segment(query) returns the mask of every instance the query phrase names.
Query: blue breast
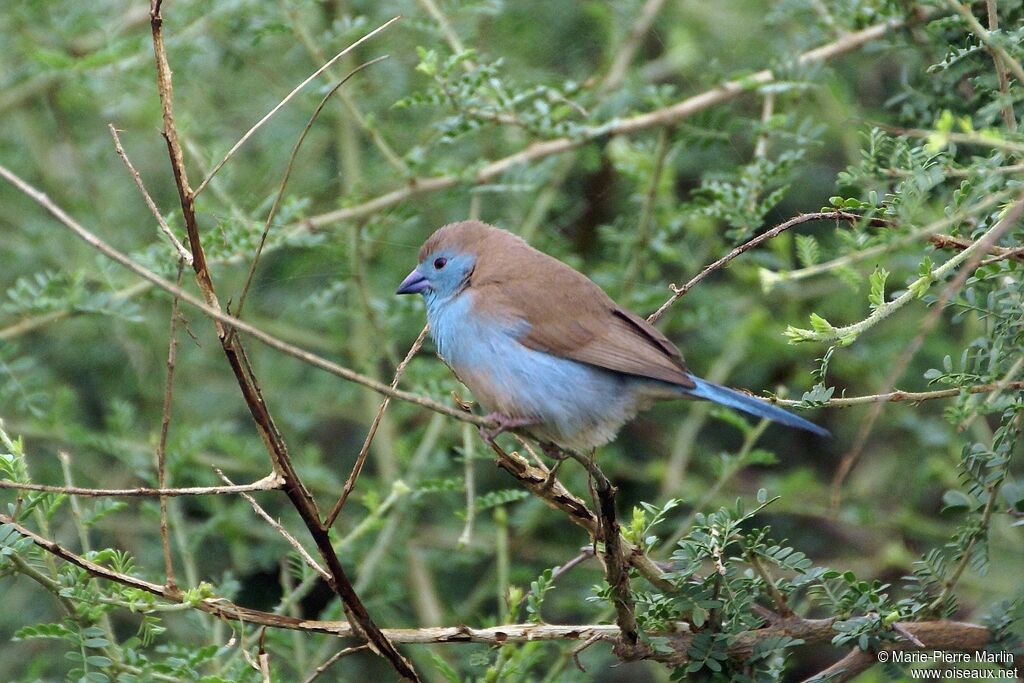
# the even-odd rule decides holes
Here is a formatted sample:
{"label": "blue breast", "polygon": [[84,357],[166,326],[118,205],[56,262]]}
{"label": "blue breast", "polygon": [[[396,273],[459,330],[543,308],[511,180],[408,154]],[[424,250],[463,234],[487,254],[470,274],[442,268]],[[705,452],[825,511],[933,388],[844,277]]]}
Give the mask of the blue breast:
{"label": "blue breast", "polygon": [[481,314],[474,310],[471,290],[446,301],[427,297],[429,327],[440,355],[486,409],[513,417],[535,417],[539,423],[528,430],[539,440],[553,442],[565,448],[584,451],[606,443],[613,438],[621,425],[649,402],[650,382],[528,348],[518,341],[530,329],[526,320],[503,320]]}

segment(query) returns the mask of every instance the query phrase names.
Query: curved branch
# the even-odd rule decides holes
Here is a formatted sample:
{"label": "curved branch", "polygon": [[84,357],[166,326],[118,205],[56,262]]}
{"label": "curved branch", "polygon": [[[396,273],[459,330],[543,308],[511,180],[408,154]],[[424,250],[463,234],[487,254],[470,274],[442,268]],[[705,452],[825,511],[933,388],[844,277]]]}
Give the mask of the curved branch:
{"label": "curved branch", "polygon": [[669,307],[687,294],[689,290],[713,272],[721,268],[743,253],[795,226],[821,220],[842,220],[855,223],[863,220],[874,226],[890,226],[890,222],[880,218],[869,218],[856,214],[840,211],[830,211],[801,214],[784,222],[736,247],[724,256],[707,266],[680,288],[670,284],[673,295],[646,319],[652,325],[661,318]]}

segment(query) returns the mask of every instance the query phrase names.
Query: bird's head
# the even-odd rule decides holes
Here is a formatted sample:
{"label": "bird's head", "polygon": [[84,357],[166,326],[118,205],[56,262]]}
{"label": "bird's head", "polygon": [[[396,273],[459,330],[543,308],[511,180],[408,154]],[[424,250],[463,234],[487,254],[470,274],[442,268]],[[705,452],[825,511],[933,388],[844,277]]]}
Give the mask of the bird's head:
{"label": "bird's head", "polygon": [[429,304],[450,300],[478,281],[491,282],[495,276],[504,273],[516,263],[516,254],[528,248],[523,240],[513,234],[477,221],[472,220],[448,224],[434,232],[420,248],[418,265],[403,281],[397,290],[398,294],[422,293]]}
{"label": "bird's head", "polygon": [[421,293],[429,300],[433,299],[444,300],[457,295],[467,286],[476,261],[474,254],[451,247],[442,247],[423,255],[418,265],[402,282],[396,294],[410,294]]}

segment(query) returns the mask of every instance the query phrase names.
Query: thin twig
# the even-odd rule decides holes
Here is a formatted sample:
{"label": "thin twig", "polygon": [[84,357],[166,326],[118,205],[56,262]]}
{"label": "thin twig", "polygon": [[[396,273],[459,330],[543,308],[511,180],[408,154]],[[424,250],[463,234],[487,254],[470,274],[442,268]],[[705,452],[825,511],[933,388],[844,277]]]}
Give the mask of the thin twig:
{"label": "thin twig", "polygon": [[359,72],[368,67],[388,58],[387,54],[359,65],[351,71],[325,94],[311,115],[293,147],[267,217],[251,263],[238,298],[238,302],[234,312],[237,317],[241,317],[245,300],[262,253],[274,218],[276,214],[292,171],[295,160],[302,144],[311,128],[328,101],[338,89]]}
{"label": "thin twig", "polygon": [[587,640],[574,648],[571,652],[572,658],[578,670],[582,672],[586,672],[585,668],[580,661],[579,656],[583,651],[601,639],[601,634],[595,634]]}
{"label": "thin twig", "polygon": [[780,592],[767,570],[756,553],[752,552],[747,552],[747,558],[751,566],[764,583],[765,587],[776,606],[779,615],[784,618],[795,616],[793,611],[784,595]]}
{"label": "thin twig", "polygon": [[[376,413],[341,494],[327,517],[324,521],[324,525],[328,528],[332,527],[347,499],[354,488],[382,419],[391,399],[391,395],[386,395]],[[428,326],[424,326],[404,358],[398,366],[390,386],[391,390],[395,390],[401,378],[410,362],[420,350],[428,332]]]}
{"label": "thin twig", "polygon": [[934,130],[920,129],[911,129],[894,126],[871,120],[870,125],[890,133],[906,137],[925,139],[933,139],[937,137],[950,143],[972,146],[977,146],[1009,152],[1018,155],[1024,153],[1024,144],[979,133],[965,133],[949,131],[939,133]]}
{"label": "thin twig", "polygon": [[[985,251],[993,256],[981,262],[979,266],[988,265],[1004,259],[1013,259],[1024,263],[1024,247],[1009,248],[992,245]],[[938,249],[950,249],[963,250],[971,247],[974,243],[968,239],[942,234],[929,235],[929,241]]]}
{"label": "thin twig", "polygon": [[865,221],[870,225],[877,226],[890,226],[889,222],[880,218],[870,218],[842,211],[831,211],[801,214],[778,225],[738,246],[724,256],[707,266],[689,281],[681,287],[670,285],[673,294],[666,302],[647,318],[649,323],[654,324],[663,316],[666,310],[681,298],[686,295],[691,288],[700,282],[713,272],[724,266],[739,255],[797,225],[820,220],[842,220],[854,223]]}
{"label": "thin twig", "polygon": [[[433,0],[419,0],[420,4],[438,25],[445,40],[448,43],[454,54],[461,54],[466,52],[466,48],[452,26],[448,19]],[[462,66],[465,71],[470,72],[476,68],[475,64],[470,60],[462,60]]]}
{"label": "thin twig", "polygon": [[[1004,124],[1011,133],[1017,131],[1017,124],[1009,89],[1009,78],[1006,66],[1000,54],[990,49],[997,75],[1001,97],[1007,100],[1002,109]],[[999,29],[997,0],[986,0],[988,31],[993,32]]]}
{"label": "thin twig", "polygon": [[650,226],[653,218],[665,166],[668,162],[672,132],[671,128],[662,128],[659,133],[654,154],[654,165],[647,190],[644,196],[636,231],[636,240],[633,249],[633,255],[627,268],[624,278],[626,284],[623,291],[623,298],[628,297],[634,283],[642,274],[646,256],[649,250],[650,234]]}
{"label": "thin twig", "polygon": [[598,94],[612,91],[621,84],[634,57],[643,39],[652,27],[654,21],[664,5],[665,0],[647,0],[642,8],[627,37],[616,54],[604,78],[598,88]]}
{"label": "thin twig", "polygon": [[[263,519],[286,540],[306,563],[310,567],[326,581],[331,582],[331,574],[318,564],[296,538],[276,520],[264,510],[252,496],[247,493],[241,492],[241,496],[247,501],[259,517]],[[217,474],[229,487],[235,484],[218,468],[214,469]]]}
{"label": "thin twig", "polygon": [[322,664],[308,677],[304,681],[304,683],[312,683],[331,666],[343,658],[367,649],[369,644],[362,644],[362,645],[347,647],[337,652],[329,658]]}
{"label": "thin twig", "polygon": [[222,160],[215,165],[192,194],[197,197],[224,165],[251,136],[289,101],[309,83],[330,67],[338,60],[366,41],[383,31],[401,18],[396,16],[356,41],[337,54],[298,85],[254,125],[231,147]]}
{"label": "thin twig", "polygon": [[[814,403],[813,408],[841,408],[878,403],[899,402],[919,403],[925,401],[956,397],[962,394],[976,394],[987,393],[999,390],[1017,390],[1024,389],[1024,381],[1012,381],[1001,387],[998,382],[922,392],[914,392],[895,390],[877,394],[861,396],[832,398],[821,403]],[[773,397],[759,397],[777,405],[797,408],[808,407],[803,401]]]}
{"label": "thin twig", "polygon": [[762,159],[766,157],[767,153],[769,137],[768,132],[768,125],[774,112],[775,99],[776,95],[774,91],[770,91],[763,94],[762,109],[760,122],[761,126],[761,130],[757,138],[753,155],[755,159]]}
{"label": "thin twig", "polygon": [[[402,177],[410,176],[410,170],[408,166],[383,137],[377,127],[370,124],[354,99],[346,90],[341,90],[340,98],[349,115],[372,141],[388,163],[394,167]],[[316,38],[312,36],[300,19],[299,13],[289,0],[279,0],[280,7],[288,15],[293,31],[303,45],[309,55],[318,63],[325,62],[326,58]],[[323,72],[335,80],[340,80],[340,75],[336,74],[332,68]],[[347,119],[342,119],[343,125]]]}
{"label": "thin twig", "polygon": [[[166,472],[165,461],[167,440],[171,418],[171,406],[173,394],[173,383],[177,350],[177,325],[179,317],[179,299],[173,298],[170,316],[168,349],[160,431],[156,451],[159,489],[166,489]],[[160,523],[160,531],[165,567],[166,581],[169,588],[176,588],[176,581],[169,537],[168,518],[168,504],[167,497],[162,495],[159,499]],[[176,285],[180,287],[184,271],[185,260],[180,258],[177,271]]]}
{"label": "thin twig", "polygon": [[593,558],[595,554],[592,546],[587,546],[582,548],[579,554],[570,560],[554,568],[552,572],[551,580],[554,581],[574,568],[589,559]]}
{"label": "thin twig", "polygon": [[956,585],[973,558],[973,551],[978,539],[988,533],[989,524],[999,495],[999,491],[1006,477],[1002,477],[990,486],[986,486],[987,499],[978,525],[971,532],[970,539],[960,555],[959,559],[952,572],[943,580],[940,592],[929,605],[929,609],[933,611],[939,610],[948,596]]}
{"label": "thin twig", "polygon": [[831,272],[886,253],[897,247],[912,243],[965,221],[969,221],[976,215],[1000,205],[1013,195],[1009,190],[1003,190],[998,192],[987,194],[974,205],[957,211],[921,227],[912,229],[887,241],[819,263],[795,270],[780,272],[762,270],[760,275],[762,288],[769,289],[777,283],[790,283]]}
{"label": "thin twig", "polygon": [[114,140],[116,153],[125,165],[142,195],[147,206],[156,219],[161,230],[169,240],[178,253],[179,257],[191,266],[192,262],[192,255],[184,245],[177,238],[166,222],[151,196],[146,189],[139,173],[132,164],[123,148],[118,131],[112,123],[107,125]]}

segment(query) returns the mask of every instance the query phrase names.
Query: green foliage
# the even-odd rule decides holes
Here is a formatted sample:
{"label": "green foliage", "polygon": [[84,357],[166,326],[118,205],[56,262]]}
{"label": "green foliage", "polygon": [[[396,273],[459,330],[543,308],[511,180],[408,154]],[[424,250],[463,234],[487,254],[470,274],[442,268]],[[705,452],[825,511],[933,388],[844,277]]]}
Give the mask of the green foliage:
{"label": "green foliage", "polygon": [[[742,660],[730,648],[769,621],[765,610],[835,618],[830,641],[843,649],[871,650],[902,639],[898,622],[953,617],[987,625],[993,651],[1014,651],[1024,638],[1022,416],[1024,263],[1018,258],[932,246],[936,234],[971,243],[996,229],[1021,196],[1023,92],[1013,73],[1003,89],[990,50],[945,3],[886,0],[665,3],[647,31],[632,37],[645,2],[563,3],[463,0],[430,3],[164,2],[177,123],[193,188],[251,125],[328,58],[398,13],[403,19],[344,58],[257,131],[196,199],[200,232],[221,303],[233,312],[293,144],[325,90],[362,62],[389,54],[344,85],[312,127],[294,166],[258,265],[242,316],[273,335],[387,383],[424,321],[421,302],[392,294],[436,226],[471,215],[502,226],[586,273],[624,306],[647,315],[702,268],[773,225],[820,207],[838,218],[800,225],[740,255],[692,289],[658,323],[696,374],[762,394],[793,397],[835,436],[830,441],[753,423],[733,411],[672,402],[648,412],[595,457],[617,488],[623,539],[668,570],[667,584],[629,575],[643,644],[664,655],[685,641],[687,661],[671,671],[653,661],[620,665],[606,643],[584,648],[577,671],[571,641],[401,647],[426,678],[453,681],[685,680],[778,681],[821,663],[819,645],[779,634],[757,639]],[[0,489],[0,573],[0,680],[258,681],[257,656],[266,653],[275,680],[303,680],[339,649],[338,638],[219,620],[195,609],[203,600],[224,601],[300,619],[346,619],[317,572],[238,495],[168,498],[169,546],[181,600],[98,578],[36,545],[14,523],[108,569],[159,584],[166,580],[158,500]],[[615,620],[610,591],[596,559],[557,571],[595,541],[492,465],[489,449],[467,450],[462,426],[401,401],[391,401],[356,486],[329,535],[368,610],[382,627],[590,624]],[[171,300],[75,238],[8,183],[0,183],[0,481],[119,489],[156,486]],[[0,14],[0,163],[35,185],[78,222],[160,276],[175,280],[179,262],[113,150],[104,126],[113,122],[155,203],[179,240],[186,235],[161,136],[147,3],[13,1]],[[261,480],[272,469],[209,320],[183,304],[166,447],[166,486],[220,486],[217,467],[238,483]],[[244,339],[266,403],[323,515],[338,497],[379,405],[378,395]],[[401,388],[451,405],[453,391],[471,401],[428,343],[401,379]],[[999,29],[988,35],[1014,61],[1024,60],[1024,13],[1019,2],[997,2]],[[822,62],[797,56],[876,24],[911,18],[912,24]],[[954,390],[948,399],[831,410],[830,401],[891,391]],[[392,674],[378,657],[359,652],[333,665],[321,678],[385,680]],[[314,547],[283,492],[258,492],[254,499],[308,550]],[[567,461],[558,479],[589,506],[591,482],[581,467]],[[1001,233],[995,247],[1016,249],[1024,240],[1020,219]],[[634,52],[620,78],[606,80],[626,46]],[[941,317],[930,331],[920,325],[939,304]],[[666,125],[643,123],[682,110]]]}

